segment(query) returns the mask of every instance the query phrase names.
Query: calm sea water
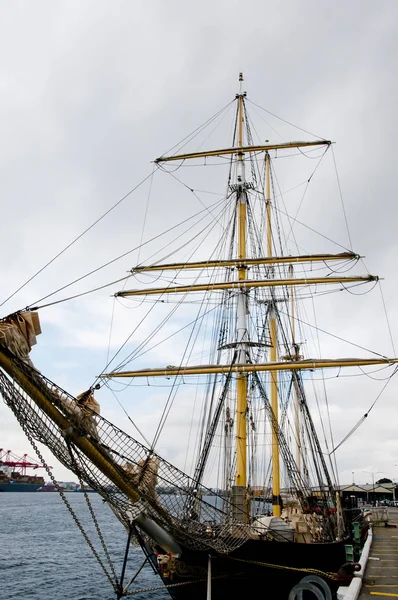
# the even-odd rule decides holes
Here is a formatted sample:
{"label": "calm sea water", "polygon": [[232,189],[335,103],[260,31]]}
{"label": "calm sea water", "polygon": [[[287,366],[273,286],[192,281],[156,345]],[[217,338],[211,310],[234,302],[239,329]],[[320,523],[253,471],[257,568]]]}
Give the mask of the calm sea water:
{"label": "calm sea water", "polygon": [[[58,493],[0,493],[0,600],[96,600],[114,600],[116,595]],[[127,538],[127,533],[109,508],[97,494],[89,494],[91,500],[117,573],[120,577]],[[102,558],[104,557],[91,517],[86,507],[84,494],[68,493],[67,497]],[[161,580],[146,563],[130,590],[136,590],[161,585]],[[131,547],[125,579],[125,584],[133,577],[145,558],[140,548]],[[140,600],[171,600],[164,588],[155,591],[140,593],[131,597]]]}

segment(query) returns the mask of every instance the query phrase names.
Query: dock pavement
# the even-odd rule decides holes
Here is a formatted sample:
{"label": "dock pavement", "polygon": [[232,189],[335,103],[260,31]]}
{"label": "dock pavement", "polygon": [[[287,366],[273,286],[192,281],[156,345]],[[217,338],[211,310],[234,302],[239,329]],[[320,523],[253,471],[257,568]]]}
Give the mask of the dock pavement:
{"label": "dock pavement", "polygon": [[362,585],[359,593],[358,600],[373,600],[394,598],[398,598],[398,508],[388,507],[387,511],[388,517],[387,526],[382,522],[374,524],[372,529],[373,539],[370,549],[365,571],[362,577]]}

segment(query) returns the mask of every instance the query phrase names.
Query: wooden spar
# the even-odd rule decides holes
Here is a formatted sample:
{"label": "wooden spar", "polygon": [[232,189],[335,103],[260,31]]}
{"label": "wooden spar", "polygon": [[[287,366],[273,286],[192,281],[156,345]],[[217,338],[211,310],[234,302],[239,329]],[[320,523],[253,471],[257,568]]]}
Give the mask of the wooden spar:
{"label": "wooden spar", "polygon": [[312,370],[330,368],[382,365],[392,365],[398,363],[398,358],[386,358],[363,359],[359,358],[331,359],[310,359],[263,363],[247,364],[203,365],[179,367],[173,367],[153,369],[146,369],[131,371],[113,372],[99,375],[98,377],[105,378],[165,377],[210,374],[223,374],[245,372],[245,373],[258,372],[293,370]]}
{"label": "wooden spar", "polygon": [[252,153],[275,150],[300,148],[300,147],[323,146],[330,146],[332,142],[327,140],[317,140],[315,141],[297,141],[278,144],[255,145],[247,146],[239,146],[231,148],[191,153],[169,156],[163,156],[155,159],[154,162],[157,163],[202,158],[214,156],[232,155],[234,154],[238,156],[247,153]]}
{"label": "wooden spar", "polygon": [[314,262],[323,262],[337,260],[359,260],[361,256],[351,252],[345,252],[336,254],[320,254],[296,256],[270,257],[249,258],[241,259],[217,260],[201,261],[189,263],[180,263],[145,265],[137,265],[131,269],[131,273],[157,271],[198,269],[224,267],[233,267],[257,265],[269,265]]}
{"label": "wooden spar", "polygon": [[241,290],[260,287],[274,287],[300,285],[334,284],[339,283],[345,284],[347,283],[379,281],[378,276],[367,275],[365,276],[358,276],[348,277],[342,276],[310,278],[284,279],[246,280],[241,280],[209,284],[198,284],[182,286],[170,286],[166,288],[147,288],[117,292],[115,297],[124,297],[160,294],[181,293],[203,291],[210,291],[228,289],[236,289]]}
{"label": "wooden spar", "polygon": [[128,484],[118,469],[117,465],[112,464],[111,460],[103,455],[99,449],[86,437],[79,434],[77,430],[73,428],[70,422],[30,380],[24,372],[14,364],[8,356],[2,352],[0,347],[0,366],[26,393],[35,403],[84,454],[104,475],[134,503],[140,499],[140,495]]}
{"label": "wooden spar", "polygon": [[[8,374],[10,378],[18,384],[31,399],[60,430],[63,435],[72,442],[119,490],[133,503],[137,503],[141,498],[140,494],[128,483],[123,475],[122,468],[112,461],[110,457],[103,453],[101,447],[93,443],[88,437],[80,434],[60,411],[28,377],[0,348],[0,367]],[[181,549],[169,533],[144,513],[142,507],[133,519],[136,525],[169,553],[177,556],[181,556]]]}

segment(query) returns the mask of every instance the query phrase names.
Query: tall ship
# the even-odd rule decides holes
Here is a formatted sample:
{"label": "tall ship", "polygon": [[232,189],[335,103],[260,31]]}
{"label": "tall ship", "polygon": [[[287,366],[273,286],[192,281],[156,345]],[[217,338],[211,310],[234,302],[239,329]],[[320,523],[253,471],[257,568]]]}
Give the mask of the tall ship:
{"label": "tall ship", "polygon": [[[229,598],[255,597],[259,589],[277,589],[279,600],[287,599],[295,587],[311,580],[334,596],[343,578],[355,572],[359,549],[353,536],[353,513],[342,506],[329,411],[328,382],[340,385],[339,394],[348,396],[346,378],[370,369],[383,369],[384,381],[395,374],[398,359],[372,352],[331,332],[341,306],[341,297],[378,284],[378,277],[365,272],[361,256],[341,243],[341,226],[337,232],[339,242],[303,224],[300,210],[314,179],[322,186],[321,168],[332,155],[332,141],[309,135],[305,141],[282,141],[267,121],[269,114],[247,97],[240,74],[237,92],[228,104],[169,151],[154,160],[142,238],[132,251],[141,258],[124,274],[129,251],[106,262],[116,269],[110,281],[75,295],[61,287],[56,294],[4,317],[0,324],[0,391],[45,466],[38,441],[78,478],[81,485],[99,493],[126,528],[128,543],[139,545],[173,599]],[[122,314],[124,341],[94,373],[86,390],[75,397],[47,378],[29,354],[41,330],[39,315],[61,301],[77,303],[91,293],[91,303],[105,288],[113,294],[108,306],[113,319]],[[126,398],[136,407],[152,405],[156,426],[151,436],[140,429],[134,437],[122,428],[102,417],[100,407],[109,397]],[[128,593],[121,579],[108,576],[118,598]],[[149,228],[150,214],[162,219],[163,231]],[[254,127],[251,111],[267,117]],[[168,445],[173,447],[175,461],[165,460]],[[211,141],[225,133],[227,137],[209,150]],[[299,197],[292,203],[291,194],[298,190]]]}
{"label": "tall ship", "polygon": [[0,448],[0,492],[36,492],[44,483],[44,478],[41,476],[29,474],[27,470],[31,469],[35,470],[44,467],[35,460],[29,458],[27,454],[19,457],[14,454],[9,450],[5,451]]}

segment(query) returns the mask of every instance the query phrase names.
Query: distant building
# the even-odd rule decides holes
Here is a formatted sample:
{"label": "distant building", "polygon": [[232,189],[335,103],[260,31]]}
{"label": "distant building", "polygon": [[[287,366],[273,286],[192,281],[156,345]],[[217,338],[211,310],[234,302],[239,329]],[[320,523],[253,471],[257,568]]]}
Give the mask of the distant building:
{"label": "distant building", "polygon": [[343,499],[349,497],[354,497],[358,500],[371,503],[376,502],[398,500],[398,486],[392,482],[390,483],[376,484],[363,484],[359,485],[355,484],[345,485],[339,487]]}

